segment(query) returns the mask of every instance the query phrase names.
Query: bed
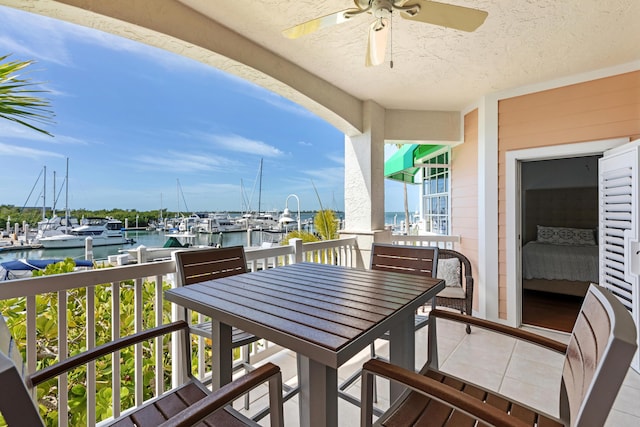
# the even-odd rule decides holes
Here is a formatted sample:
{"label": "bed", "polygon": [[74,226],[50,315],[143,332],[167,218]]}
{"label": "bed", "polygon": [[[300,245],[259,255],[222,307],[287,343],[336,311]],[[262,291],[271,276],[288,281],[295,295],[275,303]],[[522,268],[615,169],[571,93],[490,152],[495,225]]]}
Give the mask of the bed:
{"label": "bed", "polygon": [[583,188],[530,190],[525,193],[524,208],[524,243],[522,255],[523,288],[533,290],[580,296],[584,296],[590,283],[598,283],[599,251],[597,241],[598,210],[597,205],[597,188],[587,187]]}

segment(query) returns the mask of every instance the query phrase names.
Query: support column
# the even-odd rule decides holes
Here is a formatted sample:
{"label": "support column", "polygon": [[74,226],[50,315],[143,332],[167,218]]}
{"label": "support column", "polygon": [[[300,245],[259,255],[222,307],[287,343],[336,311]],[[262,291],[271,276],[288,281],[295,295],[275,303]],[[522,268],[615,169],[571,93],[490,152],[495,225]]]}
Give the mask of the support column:
{"label": "support column", "polygon": [[486,96],[480,100],[478,112],[478,239],[478,267],[476,275],[477,284],[479,316],[494,321],[498,320],[499,314],[499,272],[498,191],[498,99],[492,96]]}
{"label": "support column", "polygon": [[[355,136],[345,136],[345,227],[341,234],[355,235],[358,239],[358,246],[365,254],[369,253],[371,242],[380,238],[384,239],[383,233],[384,227],[384,134],[385,110],[372,101],[365,101],[363,107],[363,134]],[[369,265],[369,260],[361,256],[356,259],[356,266],[363,267]]]}

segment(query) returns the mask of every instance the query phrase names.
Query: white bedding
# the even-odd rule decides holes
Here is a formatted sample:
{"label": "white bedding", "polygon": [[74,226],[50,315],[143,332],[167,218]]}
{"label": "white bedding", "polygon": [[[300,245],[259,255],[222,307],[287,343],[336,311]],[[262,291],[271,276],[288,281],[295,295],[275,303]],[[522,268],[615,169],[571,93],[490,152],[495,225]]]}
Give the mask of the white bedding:
{"label": "white bedding", "polygon": [[547,244],[533,241],[527,243],[523,248],[523,263],[522,261],[524,279],[534,279],[565,280],[598,283],[598,245],[586,245],[580,246]]}

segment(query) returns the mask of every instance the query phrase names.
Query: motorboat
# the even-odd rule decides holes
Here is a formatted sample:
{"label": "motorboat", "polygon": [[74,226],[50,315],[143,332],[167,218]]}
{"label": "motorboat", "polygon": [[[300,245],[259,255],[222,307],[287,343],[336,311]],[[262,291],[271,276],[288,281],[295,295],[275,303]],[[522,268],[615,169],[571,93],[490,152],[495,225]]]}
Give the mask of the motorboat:
{"label": "motorboat", "polygon": [[34,239],[34,243],[39,243],[40,240],[46,237],[50,237],[58,235],[68,234],[72,231],[74,227],[78,227],[80,225],[77,219],[72,217],[66,218],[64,217],[54,216],[49,219],[44,219],[38,222],[37,227],[36,235]]}
{"label": "motorboat", "polygon": [[235,222],[227,213],[209,213],[207,217],[201,219],[197,228],[196,231],[200,233],[209,233],[211,234],[220,232],[239,231],[246,229],[241,223]]}
{"label": "motorboat", "polygon": [[253,229],[264,230],[279,230],[280,226],[278,221],[274,215],[274,214],[268,212],[264,212],[257,215],[252,219]]}
{"label": "motorboat", "polygon": [[191,232],[196,230],[201,220],[200,216],[194,213],[187,217],[182,217],[178,225],[178,230],[182,233]]}
{"label": "motorboat", "polygon": [[57,235],[41,238],[39,242],[45,249],[60,248],[67,248],[84,247],[86,238],[91,237],[93,241],[93,246],[119,245],[133,242],[125,237],[123,230],[123,225],[121,221],[113,218],[84,218],[80,226],[74,228],[67,234]]}
{"label": "motorboat", "polygon": [[[14,260],[0,263],[0,281],[11,280],[32,277],[32,270],[44,271],[48,265],[57,263],[63,261],[62,259],[16,259]],[[88,260],[74,260],[76,266],[75,270],[80,270],[93,268],[93,262]]]}

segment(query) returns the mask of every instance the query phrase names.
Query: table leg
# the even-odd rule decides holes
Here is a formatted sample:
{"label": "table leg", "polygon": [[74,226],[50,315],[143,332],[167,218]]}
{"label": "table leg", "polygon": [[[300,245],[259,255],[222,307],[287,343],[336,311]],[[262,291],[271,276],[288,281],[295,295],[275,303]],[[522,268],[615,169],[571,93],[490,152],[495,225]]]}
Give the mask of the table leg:
{"label": "table leg", "polygon": [[338,426],[338,397],[337,370],[322,364],[303,356],[298,355],[299,359],[299,375],[300,393],[299,397],[300,425],[304,427],[307,426]]}
{"label": "table leg", "polygon": [[212,386],[213,390],[218,390],[221,386],[231,382],[232,378],[233,353],[232,342],[232,328],[229,326],[214,319],[212,323]]}
{"label": "table leg", "polygon": [[[413,314],[402,322],[390,329],[390,341],[389,345],[390,361],[391,364],[400,366],[415,371],[415,332],[414,330],[415,322]],[[405,387],[395,382],[390,382],[390,402],[395,401],[400,395],[404,391]]]}

